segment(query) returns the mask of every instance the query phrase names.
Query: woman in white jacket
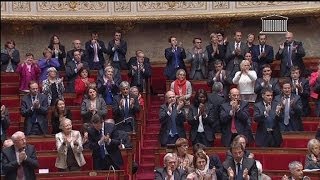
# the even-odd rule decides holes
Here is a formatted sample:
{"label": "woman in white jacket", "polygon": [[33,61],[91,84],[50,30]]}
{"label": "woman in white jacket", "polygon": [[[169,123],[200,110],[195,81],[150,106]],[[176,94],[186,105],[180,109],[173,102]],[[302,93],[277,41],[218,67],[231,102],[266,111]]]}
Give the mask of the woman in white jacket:
{"label": "woman in white jacket", "polygon": [[240,63],[240,67],[241,71],[236,72],[236,73],[232,81],[233,81],[233,83],[238,85],[237,89],[238,88],[240,92],[241,100],[252,102],[255,102],[256,96],[255,92],[254,94],[254,89],[256,78],[257,80],[257,75],[255,71],[250,69],[251,66],[249,61],[248,60],[244,60]]}
{"label": "woman in white jacket", "polygon": [[72,130],[72,123],[70,119],[65,118],[60,124],[60,128],[62,129],[62,132],[57,133],[55,136],[56,141],[56,145],[58,153],[55,165],[59,170],[60,171],[79,171],[84,164],[86,164],[82,151],[83,151],[82,140],[80,132],[76,130]]}

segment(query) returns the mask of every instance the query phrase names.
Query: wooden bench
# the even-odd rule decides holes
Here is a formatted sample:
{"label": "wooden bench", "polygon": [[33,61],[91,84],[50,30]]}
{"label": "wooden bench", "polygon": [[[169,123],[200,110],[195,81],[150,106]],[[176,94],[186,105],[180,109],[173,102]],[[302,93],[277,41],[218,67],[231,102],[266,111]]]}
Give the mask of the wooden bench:
{"label": "wooden bench", "polygon": [[[290,161],[296,160],[304,163],[306,152],[307,154],[307,148],[250,148],[249,146],[248,150],[254,154],[254,158],[262,163],[264,169],[273,170],[282,169],[284,170],[288,168],[288,165]],[[206,149],[206,153],[210,156],[210,155],[214,154],[218,155],[222,163],[226,158],[226,153],[229,149],[230,148],[220,147],[211,147]],[[164,155],[168,152],[173,152],[173,149],[160,148],[159,149],[155,151],[155,167],[158,167],[163,165],[163,159]],[[192,148],[191,147],[188,149],[188,153],[193,154],[192,152]]]}
{"label": "wooden bench", "polygon": [[[263,168],[263,173],[266,174],[271,177],[272,180],[281,180],[282,176],[285,175],[289,176],[290,175],[290,171],[288,170],[264,170]],[[304,176],[307,176],[311,178],[311,180],[318,180],[320,176],[320,171],[316,171],[314,172],[303,172]],[[304,164],[304,162],[301,163]]]}
{"label": "wooden bench", "polygon": [[105,170],[96,170],[98,171],[91,170],[93,171],[81,171],[61,172],[53,172],[42,174],[36,173],[36,175],[37,179],[42,180],[55,180],[59,179],[64,180],[103,180],[107,179],[112,180],[125,180],[128,178],[125,173],[124,170],[109,171]]}

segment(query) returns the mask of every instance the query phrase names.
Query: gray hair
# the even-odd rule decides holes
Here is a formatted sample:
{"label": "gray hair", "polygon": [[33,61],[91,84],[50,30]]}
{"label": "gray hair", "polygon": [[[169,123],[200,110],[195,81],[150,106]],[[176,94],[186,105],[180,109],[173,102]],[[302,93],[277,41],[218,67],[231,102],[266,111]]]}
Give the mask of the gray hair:
{"label": "gray hair", "polygon": [[129,82],[125,81],[122,81],[119,86],[120,89],[122,89],[126,87],[130,88],[130,86]]}
{"label": "gray hair", "polygon": [[64,123],[70,122],[72,125],[72,121],[70,119],[66,118],[65,118],[61,121],[60,122],[59,128],[62,129]]}
{"label": "gray hair", "polygon": [[18,131],[14,133],[11,137],[12,141],[15,141],[20,137],[24,136],[24,132],[20,131]]}
{"label": "gray hair", "polygon": [[320,147],[320,141],[317,139],[310,139],[308,142],[307,147],[309,152],[311,152],[313,147],[318,146]]}
{"label": "gray hair", "polygon": [[301,162],[297,161],[294,161],[290,162],[288,166],[290,171],[291,172],[295,170],[296,169],[301,166],[302,167],[303,167]]}
{"label": "gray hair", "polygon": [[47,69],[47,73],[48,73],[52,71],[57,73],[57,71],[55,67],[51,67]]}
{"label": "gray hair", "polygon": [[213,92],[217,92],[217,93],[222,91],[223,89],[223,84],[220,82],[215,82],[212,86],[212,90]]}
{"label": "gray hair", "polygon": [[175,153],[168,153],[164,156],[163,161],[165,165],[166,163],[169,159],[170,158],[178,159],[177,158],[177,154]]}

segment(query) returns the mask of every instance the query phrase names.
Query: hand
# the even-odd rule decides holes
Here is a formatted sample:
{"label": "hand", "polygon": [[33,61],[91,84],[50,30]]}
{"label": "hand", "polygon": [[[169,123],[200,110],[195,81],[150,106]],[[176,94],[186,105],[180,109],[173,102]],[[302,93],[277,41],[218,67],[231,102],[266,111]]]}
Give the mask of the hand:
{"label": "hand", "polygon": [[171,170],[172,169],[168,167],[167,171],[168,177],[169,180],[173,175],[173,171]]}
{"label": "hand", "polygon": [[279,50],[283,50],[284,48],[284,43],[280,44],[279,48],[281,49]]}
{"label": "hand", "polygon": [[276,107],[276,113],[279,114],[283,107],[282,104],[278,104]]}
{"label": "hand", "polygon": [[108,133],[105,137],[104,135],[104,142],[109,143],[111,139],[110,140],[110,135]]}
{"label": "hand", "polygon": [[240,48],[236,48],[235,50],[235,54],[239,55],[240,53],[241,55],[241,49]]}
{"label": "hand", "polygon": [[249,178],[248,172],[248,170],[246,167],[243,172],[243,179],[248,180],[249,180],[250,176]]}
{"label": "hand", "polygon": [[230,166],[227,170],[227,175],[228,173],[229,178],[233,179],[235,175],[235,174],[231,167]]}
{"label": "hand", "polygon": [[124,108],[125,104],[125,100],[126,99],[122,98],[119,103],[121,108]]}
{"label": "hand", "polygon": [[298,45],[293,45],[291,49],[293,53],[294,52],[297,52]]}
{"label": "hand", "polygon": [[94,39],[92,39],[91,42],[92,44],[96,44],[98,42]]}
{"label": "hand", "polygon": [[284,175],[281,180],[289,180],[288,176]]}
{"label": "hand", "polygon": [[260,56],[259,54],[260,58],[262,57],[265,57],[266,55],[265,51],[264,51],[262,52],[261,52]]}
{"label": "hand", "polygon": [[204,106],[205,108],[204,104],[200,103],[199,106],[199,115],[203,115],[205,110]]}
{"label": "hand", "polygon": [[135,70],[137,70],[137,66],[133,66],[132,64],[132,68]]}
{"label": "hand", "polygon": [[171,114],[172,110],[172,107],[175,102],[171,102],[170,104],[169,102],[168,109]]}
{"label": "hand", "polygon": [[135,102],[134,98],[130,98],[130,106],[129,104],[130,108],[133,108],[134,106],[134,102]]}
{"label": "hand", "polygon": [[40,103],[38,99],[36,99],[33,104],[33,108],[36,109],[40,108]]}
{"label": "hand", "polygon": [[2,105],[1,108],[1,115],[4,115],[5,113],[5,109],[6,109],[5,105]]}
{"label": "hand", "polygon": [[78,65],[77,63],[77,70],[81,69],[83,67],[83,63],[79,63]]}
{"label": "hand", "polygon": [[23,151],[19,152],[19,163],[21,163],[25,160],[27,156],[25,150],[21,150]]}
{"label": "hand", "polygon": [[318,161],[316,156],[313,154],[311,154],[311,158],[314,163],[318,163],[316,162]]}
{"label": "hand", "polygon": [[269,76],[263,76],[263,81],[264,79],[265,83],[269,84],[270,80],[271,77]]}

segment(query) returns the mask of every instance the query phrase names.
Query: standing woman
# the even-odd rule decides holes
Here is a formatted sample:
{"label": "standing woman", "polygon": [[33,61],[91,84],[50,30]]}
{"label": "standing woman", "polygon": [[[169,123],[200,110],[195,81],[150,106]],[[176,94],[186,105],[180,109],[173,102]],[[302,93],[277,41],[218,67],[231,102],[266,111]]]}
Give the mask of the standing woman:
{"label": "standing woman", "polygon": [[208,147],[212,147],[214,143],[213,144],[215,134],[214,130],[216,126],[217,125],[213,125],[218,123],[219,122],[214,122],[212,105],[208,103],[208,99],[206,91],[203,89],[199,89],[196,93],[195,97],[194,102],[191,106],[190,111],[187,117],[188,122],[191,126],[190,139],[192,140],[192,144],[194,145],[198,143],[204,144],[204,145]]}
{"label": "standing woman", "polygon": [[72,124],[70,119],[65,118],[61,123],[60,125],[61,125],[62,132],[56,134],[55,137],[56,141],[56,145],[58,153],[55,165],[59,170],[60,171],[79,171],[84,164],[86,164],[82,151],[83,151],[82,142],[82,140],[80,132],[76,130],[72,130]]}
{"label": "standing woman", "polygon": [[94,78],[90,78],[90,72],[89,68],[83,67],[79,70],[77,79],[75,79],[75,88],[76,98],[74,99],[74,103],[77,105],[81,105],[81,104],[83,100],[84,95],[87,89],[91,83],[95,82]]}
{"label": "standing woman", "polygon": [[247,60],[243,60],[240,64],[240,71],[236,72],[236,73],[232,81],[233,81],[233,83],[238,85],[237,89],[238,88],[240,92],[241,100],[243,100],[249,102],[255,102],[256,96],[256,95],[254,92],[255,82],[257,78],[257,75],[255,71],[254,70],[250,70],[251,66],[249,61]]}
{"label": "standing woman", "polygon": [[15,72],[18,65],[20,61],[20,56],[19,49],[18,51],[15,47],[15,41],[13,40],[8,40],[5,44],[5,48],[1,50],[1,71],[8,72]]}
{"label": "standing woman", "polygon": [[61,121],[65,118],[70,119],[72,119],[72,115],[71,110],[65,107],[65,101],[62,99],[57,99],[55,102],[53,111],[52,112],[51,118],[52,130],[52,134],[55,134],[61,132],[60,125]]}
{"label": "standing woman", "polygon": [[106,66],[104,71],[104,75],[102,77],[100,76],[98,77],[97,82],[97,86],[99,93],[100,94],[101,94],[107,105],[112,105],[113,101],[113,97],[119,92],[119,86],[121,82],[121,79],[115,78],[114,73],[114,68],[111,66]]}
{"label": "standing woman", "polygon": [[49,48],[52,50],[52,58],[57,58],[59,62],[60,66],[60,67],[56,69],[59,71],[63,71],[65,70],[65,66],[64,59],[66,56],[65,46],[60,43],[60,39],[59,38],[57,35],[53,35],[50,39],[50,41],[48,47]]}
{"label": "standing woman", "polygon": [[42,91],[48,98],[48,104],[51,106],[53,106],[57,99],[63,99],[63,94],[65,90],[63,82],[63,77],[61,78],[57,77],[57,70],[53,67],[51,67],[47,70],[48,74],[48,78],[43,81],[42,84]]}
{"label": "standing woman", "polygon": [[42,83],[42,81],[46,79],[48,75],[47,70],[48,69],[51,67],[59,68],[60,66],[60,65],[57,58],[52,58],[52,50],[49,48],[45,48],[43,52],[43,56],[40,60],[39,58],[38,64],[41,70],[41,73],[39,78],[39,82]]}
{"label": "standing woman", "polygon": [[97,114],[101,117],[99,118],[105,119],[107,114],[107,106],[104,100],[101,96],[98,95],[96,87],[89,86],[87,90],[87,97],[89,98],[83,99],[81,107],[81,115],[84,123],[92,122],[91,121],[91,119],[93,115]]}

